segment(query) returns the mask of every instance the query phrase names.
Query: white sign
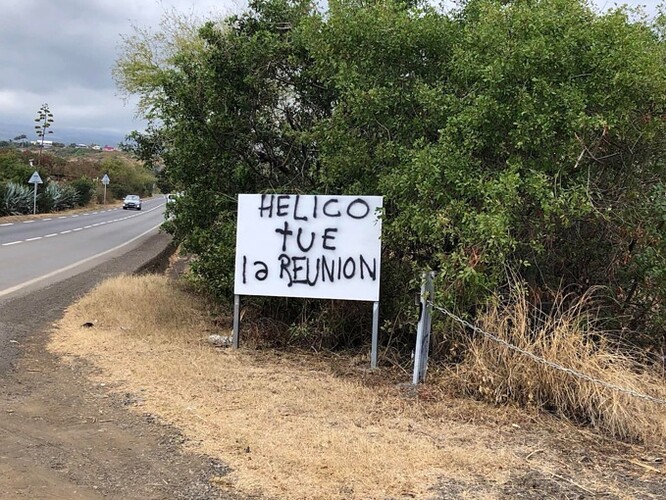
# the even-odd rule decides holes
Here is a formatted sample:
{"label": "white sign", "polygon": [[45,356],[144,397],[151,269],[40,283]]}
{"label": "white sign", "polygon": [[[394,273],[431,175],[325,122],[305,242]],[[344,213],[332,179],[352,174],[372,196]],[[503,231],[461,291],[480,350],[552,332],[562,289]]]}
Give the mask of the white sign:
{"label": "white sign", "polygon": [[283,195],[271,194],[240,194],[238,204],[237,234],[235,272],[235,295],[250,295],[320,298],[371,301],[379,301],[381,246],[381,225],[380,212],[384,199],[379,196]]}
{"label": "white sign", "polygon": [[28,182],[34,184],[42,184],[43,182],[38,172],[39,171],[35,171]]}
{"label": "white sign", "polygon": [[110,181],[110,180],[107,174],[105,174],[101,180],[104,185],[108,185]]}

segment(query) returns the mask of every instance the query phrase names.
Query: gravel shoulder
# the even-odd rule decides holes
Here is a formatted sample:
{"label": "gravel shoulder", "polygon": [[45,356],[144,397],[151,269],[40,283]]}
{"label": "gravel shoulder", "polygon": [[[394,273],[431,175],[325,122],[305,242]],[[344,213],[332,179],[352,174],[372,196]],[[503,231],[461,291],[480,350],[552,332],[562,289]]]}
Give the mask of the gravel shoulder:
{"label": "gravel shoulder", "polygon": [[170,236],[159,234],[148,239],[141,247],[82,274],[33,293],[0,303],[0,498],[91,498],[153,499],[164,498],[193,499],[236,498],[231,494],[211,485],[211,478],[223,477],[228,471],[224,465],[205,456],[184,452],[182,446],[184,439],[178,431],[162,423],[154,415],[128,412],[127,404],[134,403],[110,390],[107,385],[90,382],[88,377],[94,369],[85,362],[64,365],[45,349],[49,329],[69,305],[104,279],[125,272],[139,271],[154,264],[157,256],[168,252]]}

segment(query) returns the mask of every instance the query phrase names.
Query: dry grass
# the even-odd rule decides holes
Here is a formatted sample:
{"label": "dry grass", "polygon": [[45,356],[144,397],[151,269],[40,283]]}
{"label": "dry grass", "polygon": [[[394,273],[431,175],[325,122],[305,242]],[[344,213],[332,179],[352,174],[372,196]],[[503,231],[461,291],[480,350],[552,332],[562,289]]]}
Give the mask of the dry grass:
{"label": "dry grass", "polygon": [[[111,278],[70,308],[51,339],[50,349],[63,356],[84,356],[100,368],[99,379],[120,381],[119,391],[138,393],[144,401],[138,410],[150,412],[179,427],[189,439],[189,445],[230,465],[234,472],[228,477],[217,479],[220,484],[228,482],[241,492],[285,498],[331,499],[423,497],[445,477],[472,484],[480,477],[499,485],[524,462],[512,447],[503,447],[495,425],[479,426],[448,418],[460,408],[445,399],[424,404],[421,398],[406,397],[404,390],[392,384],[363,384],[360,371],[356,377],[337,377],[323,359],[311,355],[221,350],[215,350],[205,342],[209,323],[203,312],[205,305],[163,276]],[[87,321],[95,323],[93,329],[80,326]],[[485,494],[470,494],[477,499]],[[520,451],[524,457],[530,449]]]}
{"label": "dry grass", "polygon": [[[664,406],[628,395],[584,380],[537,362],[486,337],[476,335],[470,342],[465,362],[456,370],[464,391],[494,402],[516,401],[523,405],[534,404],[578,423],[587,423],[614,437],[648,443],[666,443],[666,412]],[[551,313],[545,314],[528,302],[526,292],[515,285],[510,301],[489,307],[479,323],[480,328],[524,350],[561,365],[614,385],[662,399],[666,399],[666,381],[647,367],[641,365],[608,342],[603,333],[595,331],[594,318],[589,315],[590,297],[584,297],[567,306],[568,297],[559,297]]]}

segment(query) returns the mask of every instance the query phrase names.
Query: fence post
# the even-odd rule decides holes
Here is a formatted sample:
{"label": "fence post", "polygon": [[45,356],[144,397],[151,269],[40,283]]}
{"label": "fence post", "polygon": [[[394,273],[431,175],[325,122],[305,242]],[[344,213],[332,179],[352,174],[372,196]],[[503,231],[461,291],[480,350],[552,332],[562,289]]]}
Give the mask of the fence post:
{"label": "fence post", "polygon": [[414,361],[413,384],[415,385],[424,381],[426,375],[430,341],[431,329],[432,307],[431,303],[434,299],[433,272],[424,272],[422,276],[422,282],[420,298],[420,314],[417,329],[417,334]]}

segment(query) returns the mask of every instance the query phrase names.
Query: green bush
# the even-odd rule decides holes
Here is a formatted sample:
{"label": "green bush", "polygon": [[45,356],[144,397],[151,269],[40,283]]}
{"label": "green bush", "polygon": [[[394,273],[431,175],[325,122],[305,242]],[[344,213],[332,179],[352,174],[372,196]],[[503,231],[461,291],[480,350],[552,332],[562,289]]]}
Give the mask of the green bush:
{"label": "green bush", "polygon": [[20,156],[15,150],[7,150],[5,151],[0,151],[0,183],[13,182],[18,184],[22,184],[28,181],[34,170],[25,159]]}
{"label": "green bush", "polygon": [[136,194],[143,197],[148,196],[152,193],[152,187],[155,181],[155,176],[148,170],[135,163],[131,163],[120,158],[115,157],[104,160],[101,165],[104,172],[108,174],[110,181],[107,189],[110,195],[117,199],[121,199],[130,194]]}
{"label": "green bush", "polygon": [[[244,192],[287,192],[385,195],[383,268],[392,275],[382,277],[382,314],[407,340],[414,330],[411,296],[404,288],[416,288],[420,270],[438,269],[437,301],[469,317],[503,285],[508,269],[524,279],[534,296],[544,301],[561,286],[579,295],[592,286],[604,286],[606,303],[602,310],[610,328],[644,334],[649,344],[663,346],[666,321],[666,239],[663,232],[666,153],[666,55],[663,30],[618,10],[598,14],[583,0],[470,0],[448,13],[423,4],[399,1],[332,2],[324,15],[311,2],[296,0],[257,0],[242,14],[229,19],[223,28],[208,22],[196,35],[181,33],[163,47],[162,66],[155,65],[150,48],[164,39],[130,38],[116,71],[125,90],[139,93],[155,127],[145,137],[133,136],[145,152],[155,144],[173,186],[188,186],[170,230],[197,256],[196,270],[217,297],[232,297],[235,195]],[[305,316],[294,307],[294,321]]]}
{"label": "green bush", "polygon": [[83,206],[88,205],[91,201],[95,193],[95,185],[94,181],[86,177],[82,177],[78,179],[71,182],[70,184],[75,190],[77,194],[78,198],[78,205]]}

